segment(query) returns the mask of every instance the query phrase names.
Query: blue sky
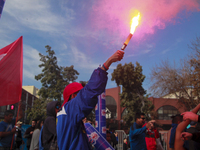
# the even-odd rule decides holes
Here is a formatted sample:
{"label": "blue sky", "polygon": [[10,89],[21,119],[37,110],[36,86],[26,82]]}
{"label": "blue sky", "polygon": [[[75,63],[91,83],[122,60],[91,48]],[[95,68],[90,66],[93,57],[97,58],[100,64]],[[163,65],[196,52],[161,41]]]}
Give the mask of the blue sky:
{"label": "blue sky", "polygon": [[119,63],[127,63],[132,62],[133,64],[137,61],[143,66],[143,73],[146,77],[143,86],[147,91],[151,84],[149,77],[152,68],[159,64],[163,60],[167,60],[179,63],[180,59],[186,58],[189,53],[188,48],[188,44],[198,36],[200,36],[200,1],[194,0],[161,0],[158,2],[155,0],[145,0],[141,1],[133,0],[131,2],[128,0],[119,1],[113,0],[108,1],[106,0],[85,0],[75,0],[71,1],[67,0],[61,0],[57,1],[51,0],[6,0],[0,21],[0,49],[11,43],[21,36],[23,36],[23,42],[24,46],[23,53],[23,85],[33,85],[40,89],[41,83],[35,80],[34,76],[42,72],[38,65],[40,64],[38,52],[46,55],[45,45],[50,45],[55,52],[58,59],[58,65],[63,66],[68,66],[73,65],[80,74],[77,81],[87,81],[90,77],[92,71],[105,61],[110,56],[117,50],[121,48],[129,33],[130,27],[129,23],[135,10],[140,11],[142,16],[141,21],[126,49],[124,59],[120,62],[112,64],[109,70],[109,76],[108,83],[106,88],[111,88],[116,87],[115,81],[111,81],[111,74]]}

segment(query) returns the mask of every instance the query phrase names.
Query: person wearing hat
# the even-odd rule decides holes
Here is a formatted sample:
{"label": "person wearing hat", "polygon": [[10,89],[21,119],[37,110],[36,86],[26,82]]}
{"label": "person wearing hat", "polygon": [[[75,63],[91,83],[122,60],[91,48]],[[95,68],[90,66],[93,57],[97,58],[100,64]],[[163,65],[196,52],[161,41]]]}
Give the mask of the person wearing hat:
{"label": "person wearing hat", "polygon": [[87,150],[91,149],[82,119],[83,119],[88,116],[93,109],[96,105],[98,101],[98,95],[102,94],[104,92],[107,82],[107,71],[110,65],[114,62],[120,61],[123,57],[124,53],[124,51],[117,50],[101,67],[100,67],[94,70],[87,85],[83,88],[83,86],[79,83],[75,82],[70,84],[66,86],[63,93],[64,101],[64,102],[61,109],[57,114],[57,120],[58,118],[57,127],[57,135],[58,133],[57,140],[59,150],[78,150],[82,149]]}
{"label": "person wearing hat", "polygon": [[17,126],[21,126],[22,124],[21,120],[20,122],[19,120],[16,124]]}
{"label": "person wearing hat", "polygon": [[22,135],[21,130],[22,122],[20,121],[19,120],[16,124],[16,131],[15,136],[16,134],[15,138],[16,136],[15,141],[15,148],[16,150],[20,149],[20,147],[22,143],[23,139],[22,141]]}

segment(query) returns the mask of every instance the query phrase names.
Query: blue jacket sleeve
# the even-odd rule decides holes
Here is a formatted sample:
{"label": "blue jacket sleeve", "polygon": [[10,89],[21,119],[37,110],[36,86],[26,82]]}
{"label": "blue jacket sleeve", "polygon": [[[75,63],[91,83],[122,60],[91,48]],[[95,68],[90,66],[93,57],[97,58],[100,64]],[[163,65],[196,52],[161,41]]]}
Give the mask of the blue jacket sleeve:
{"label": "blue jacket sleeve", "polygon": [[98,101],[98,95],[99,95],[104,92],[106,86],[107,80],[107,72],[101,69],[102,68],[97,68],[99,69],[94,70],[93,74],[92,74],[90,79],[87,85],[82,89],[80,91],[74,99],[68,102],[68,105],[67,103],[65,104],[69,106],[65,109],[68,111],[67,108],[70,109],[71,109],[73,113],[71,113],[71,114],[74,119],[72,120],[77,121],[73,123],[75,123],[79,122],[85,117],[89,115],[89,114],[96,105]]}
{"label": "blue jacket sleeve", "polygon": [[132,138],[135,138],[133,137],[141,134],[146,131],[147,127],[146,129],[146,126],[142,127],[143,128],[136,129],[135,123],[134,125],[134,131],[133,129],[132,131],[130,127],[130,131],[129,135],[130,134],[129,136]]}
{"label": "blue jacket sleeve", "polygon": [[171,131],[169,143],[170,148],[174,148],[175,134],[174,130],[172,129]]}

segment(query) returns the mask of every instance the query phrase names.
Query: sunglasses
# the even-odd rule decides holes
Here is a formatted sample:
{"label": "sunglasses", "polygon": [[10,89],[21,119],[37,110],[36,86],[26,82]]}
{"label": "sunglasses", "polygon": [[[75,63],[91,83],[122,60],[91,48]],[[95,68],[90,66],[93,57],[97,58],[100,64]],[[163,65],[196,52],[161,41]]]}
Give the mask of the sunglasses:
{"label": "sunglasses", "polygon": [[144,120],[146,119],[144,118],[140,118]]}
{"label": "sunglasses", "polygon": [[59,109],[60,109],[60,106],[57,106],[54,108]]}

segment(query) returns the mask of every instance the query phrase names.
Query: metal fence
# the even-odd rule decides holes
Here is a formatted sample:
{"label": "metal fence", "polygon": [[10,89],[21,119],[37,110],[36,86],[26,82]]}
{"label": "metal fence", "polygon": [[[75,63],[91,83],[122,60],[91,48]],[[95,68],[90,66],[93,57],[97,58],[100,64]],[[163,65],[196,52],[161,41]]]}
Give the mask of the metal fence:
{"label": "metal fence", "polygon": [[[116,131],[118,134],[118,141],[117,150],[123,150],[123,142],[124,138],[127,138],[128,137],[124,131],[125,130],[116,130]],[[159,132],[161,136],[160,138],[163,148],[163,150],[168,150],[167,144],[168,138],[167,140],[168,135],[168,131],[161,131]]]}
{"label": "metal fence", "polygon": [[159,132],[161,135],[160,140],[161,138],[163,148],[164,150],[168,150],[168,146],[167,141],[168,141],[170,140],[166,138],[168,138],[168,131],[159,131]]}
{"label": "metal fence", "polygon": [[116,131],[118,134],[118,141],[117,150],[123,150],[123,142],[124,138],[127,138],[127,136],[125,132],[123,131],[125,130],[116,130]]}

